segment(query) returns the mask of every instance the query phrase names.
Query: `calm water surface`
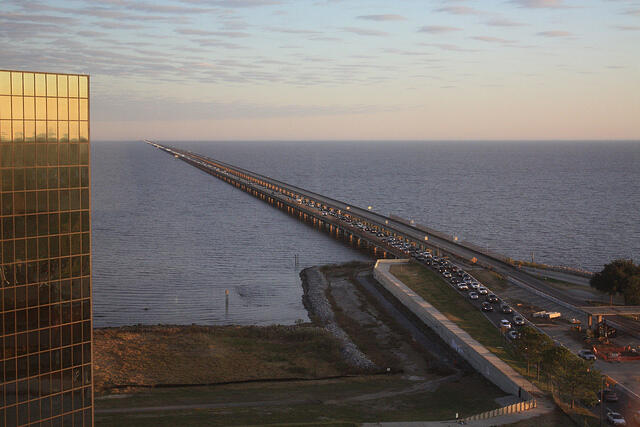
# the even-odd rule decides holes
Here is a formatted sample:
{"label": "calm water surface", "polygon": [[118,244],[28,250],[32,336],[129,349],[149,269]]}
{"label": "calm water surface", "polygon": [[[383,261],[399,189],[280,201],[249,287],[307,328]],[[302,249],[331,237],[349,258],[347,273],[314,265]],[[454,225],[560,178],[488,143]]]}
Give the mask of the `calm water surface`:
{"label": "calm water surface", "polygon": [[[372,142],[285,142],[199,143],[169,142],[176,145],[357,205],[372,208],[382,214],[396,214],[518,259],[531,259],[532,252],[537,261],[596,270],[614,257],[640,258],[640,143],[598,142],[527,143],[487,142]],[[366,259],[366,255],[348,247],[243,192],[141,142],[96,142],[92,143],[94,312],[96,326],[148,323],[254,324],[291,323],[308,317],[302,305],[299,270],[310,265]],[[225,288],[230,291],[229,304],[225,306]],[[299,255],[299,266],[294,265],[294,256]]]}

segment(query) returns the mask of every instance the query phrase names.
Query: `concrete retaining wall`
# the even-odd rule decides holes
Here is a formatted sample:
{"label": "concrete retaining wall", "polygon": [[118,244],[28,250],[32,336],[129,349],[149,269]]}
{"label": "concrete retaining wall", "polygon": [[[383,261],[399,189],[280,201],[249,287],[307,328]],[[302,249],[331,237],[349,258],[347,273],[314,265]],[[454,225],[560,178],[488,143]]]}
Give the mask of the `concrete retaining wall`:
{"label": "concrete retaining wall", "polygon": [[445,342],[466,360],[481,374],[505,392],[520,397],[524,400],[530,400],[534,398],[528,391],[540,392],[535,387],[508,365],[475,340],[466,332],[436,309],[389,272],[391,264],[406,263],[408,260],[378,260],[374,269],[374,277],[380,283],[406,307],[442,338]]}

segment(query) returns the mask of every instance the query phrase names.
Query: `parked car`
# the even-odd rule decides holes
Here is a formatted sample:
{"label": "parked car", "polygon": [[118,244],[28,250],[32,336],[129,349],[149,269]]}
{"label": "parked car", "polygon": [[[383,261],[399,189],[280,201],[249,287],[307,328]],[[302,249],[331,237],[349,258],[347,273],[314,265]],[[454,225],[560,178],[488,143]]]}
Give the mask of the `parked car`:
{"label": "parked car", "polygon": [[493,307],[490,302],[484,301],[486,302],[482,302],[482,310],[484,311],[491,312],[493,311]]}
{"label": "parked car", "polygon": [[469,294],[469,298],[472,300],[476,300],[480,297],[479,296],[476,292],[470,292]]}
{"label": "parked car", "polygon": [[596,357],[594,353],[589,349],[583,349],[578,351],[578,356],[586,360],[596,360]]}
{"label": "parked car", "polygon": [[506,328],[511,328],[511,324],[509,320],[505,319],[502,319],[500,322],[500,326]]}
{"label": "parked car", "polygon": [[517,315],[513,317],[513,323],[518,326],[521,326],[525,324],[525,322],[524,318],[518,315]]}
{"label": "parked car", "polygon": [[487,298],[487,301],[491,303],[497,303],[499,301],[498,297],[494,294],[489,294]]}
{"label": "parked car", "polygon": [[501,309],[502,313],[507,314],[509,314],[513,312],[512,308],[506,304],[502,304],[501,307]]}
{"label": "parked car", "polygon": [[607,420],[610,424],[620,426],[624,426],[626,425],[626,421],[623,416],[619,413],[613,411],[609,411],[607,414]]}

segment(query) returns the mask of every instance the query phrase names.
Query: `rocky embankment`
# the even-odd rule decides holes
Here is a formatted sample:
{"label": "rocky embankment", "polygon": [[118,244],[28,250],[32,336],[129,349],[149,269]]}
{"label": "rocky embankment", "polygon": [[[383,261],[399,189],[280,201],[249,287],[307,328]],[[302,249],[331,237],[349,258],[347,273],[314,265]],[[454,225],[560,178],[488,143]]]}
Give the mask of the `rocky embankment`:
{"label": "rocky embankment", "polygon": [[316,325],[323,327],[341,342],[341,351],[345,360],[349,365],[360,369],[371,370],[377,370],[380,368],[374,363],[361,351],[357,347],[343,329],[337,323],[331,305],[326,296],[329,283],[323,273],[316,267],[311,267],[301,271],[300,275],[302,280],[303,293],[303,303],[308,312],[310,317]]}

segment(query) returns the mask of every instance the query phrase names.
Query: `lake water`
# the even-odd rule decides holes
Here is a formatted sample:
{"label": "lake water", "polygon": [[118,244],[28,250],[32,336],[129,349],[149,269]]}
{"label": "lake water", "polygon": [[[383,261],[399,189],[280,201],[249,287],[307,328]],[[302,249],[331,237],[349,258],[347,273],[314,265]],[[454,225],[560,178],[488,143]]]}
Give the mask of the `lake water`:
{"label": "lake water", "polygon": [[[596,270],[615,257],[640,259],[640,143],[604,142],[265,142],[166,142],[362,207],[370,206],[382,214],[395,214],[514,258],[550,263]],[[92,142],[92,153],[94,326],[110,326],[139,323],[216,324],[288,324],[307,317],[301,302],[299,271],[307,266],[366,259],[366,255],[337,241],[261,201],[142,142]],[[225,290],[229,290],[228,306],[225,302]]]}

